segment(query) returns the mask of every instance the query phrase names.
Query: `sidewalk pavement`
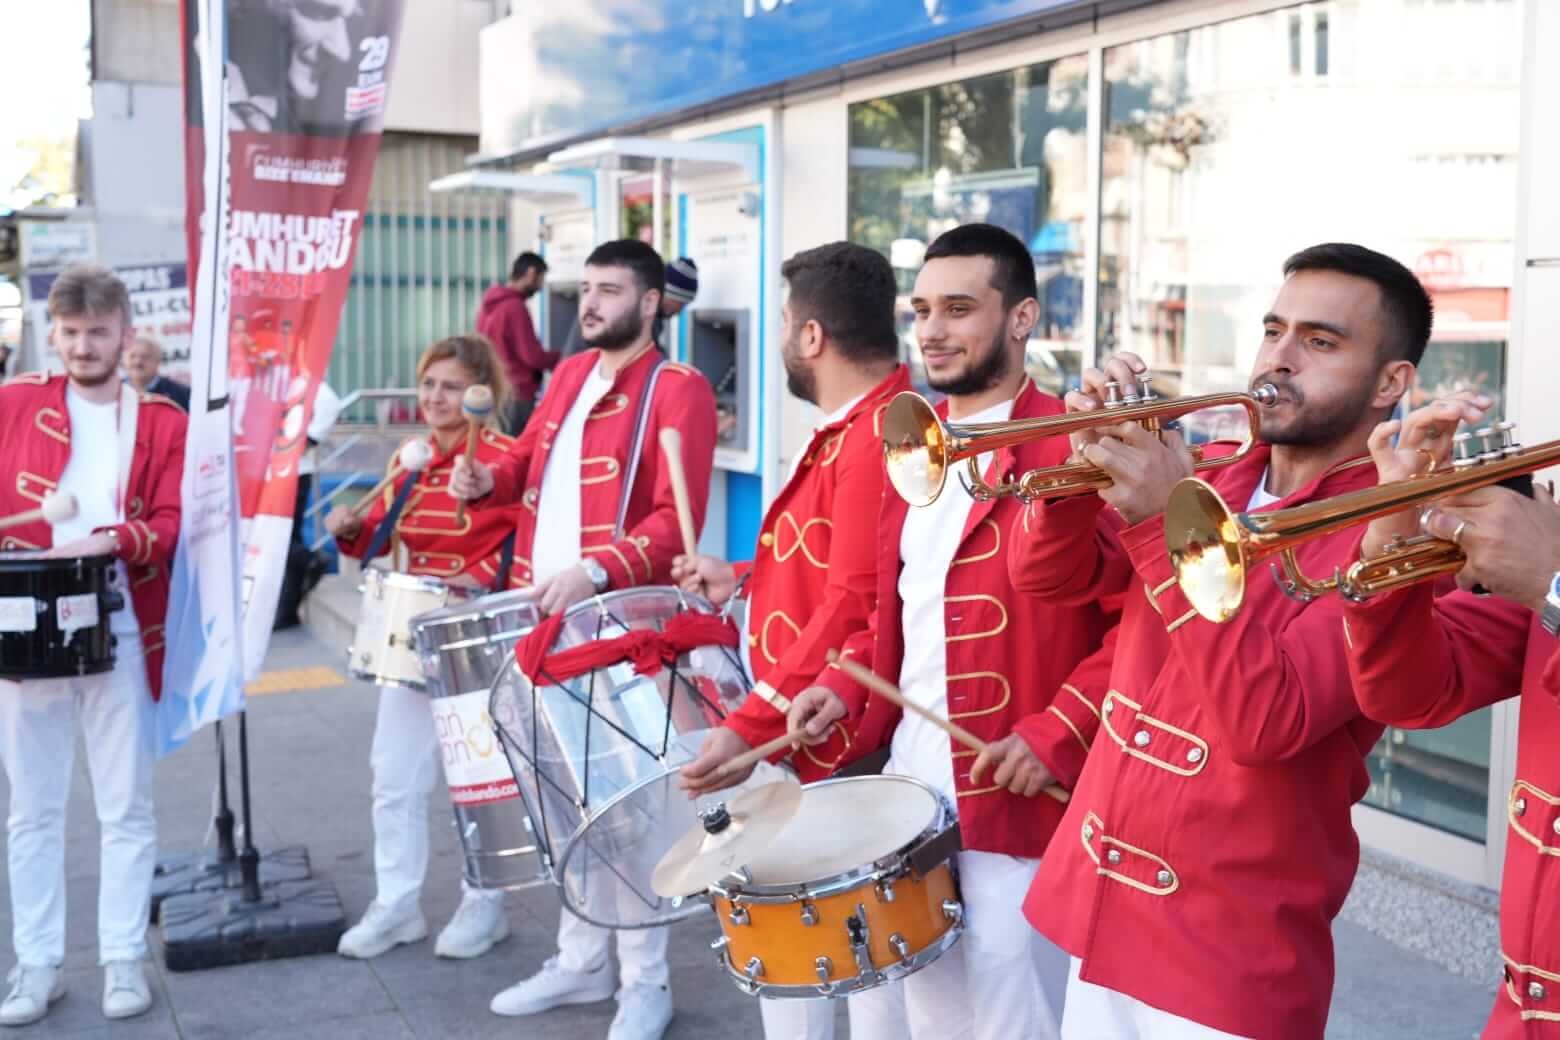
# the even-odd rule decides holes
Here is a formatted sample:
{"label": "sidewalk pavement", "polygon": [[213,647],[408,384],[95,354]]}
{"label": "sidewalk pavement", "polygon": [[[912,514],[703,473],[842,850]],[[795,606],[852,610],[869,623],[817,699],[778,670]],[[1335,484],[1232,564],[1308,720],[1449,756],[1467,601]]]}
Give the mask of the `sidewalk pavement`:
{"label": "sidewalk pavement", "polygon": [[[67,827],[67,995],[42,1024],[0,1032],[0,1037],[143,1038],[332,1038],[530,1038],[602,1040],[615,1010],[611,1000],[522,1020],[497,1018],[486,1007],[494,993],[536,969],[551,952],[560,907],[547,887],[509,895],[512,938],[475,962],[451,962],[432,957],[432,939],[458,903],[461,857],[442,787],[430,811],[434,848],[423,903],[431,939],[363,963],[324,955],[175,975],[162,969],[155,928],[152,932],[154,1008],[140,1019],[111,1024],[100,1015],[101,977],[95,961],[97,833],[83,751],[79,747]],[[368,756],[377,699],[373,687],[343,678],[341,649],[327,647],[299,628],[274,638],[262,682],[277,691],[251,696],[249,727],[256,839],[261,849],[306,844],[317,878],[333,883],[352,922],[373,898]],[[1351,923],[1337,924],[1338,976],[1327,1037],[1342,1040],[1397,1038],[1465,1040],[1476,1036],[1493,1000],[1494,986],[1478,986]],[[710,917],[677,925],[670,946],[676,1015],[667,1040],[757,1039],[762,1034],[756,1005],[717,971],[707,945],[719,932]],[[161,852],[166,856],[196,849],[206,841],[215,793],[215,753],[207,730],[156,767],[156,786]],[[0,935],[9,936],[9,889],[0,903]],[[1146,951],[1145,970],[1152,970],[1153,951]],[[841,1008],[839,1037],[847,1035]]]}

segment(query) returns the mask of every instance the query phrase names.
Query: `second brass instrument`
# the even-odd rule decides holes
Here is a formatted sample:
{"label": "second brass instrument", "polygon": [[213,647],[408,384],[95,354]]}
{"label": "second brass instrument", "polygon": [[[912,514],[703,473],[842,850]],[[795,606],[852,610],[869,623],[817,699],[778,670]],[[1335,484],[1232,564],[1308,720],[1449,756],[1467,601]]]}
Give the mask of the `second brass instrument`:
{"label": "second brass instrument", "polygon": [[1250,393],[1228,392],[1174,399],[1157,398],[1143,376],[1141,396],[1121,397],[1119,383],[1109,382],[1104,409],[1036,418],[972,424],[943,423],[927,399],[907,390],[893,399],[883,421],[883,440],[886,470],[895,489],[911,506],[927,506],[941,495],[951,468],[966,460],[969,475],[960,475],[967,491],[978,500],[1013,495],[1025,500],[1069,497],[1096,492],[1111,485],[1111,478],[1093,463],[1077,462],[1027,471],[1018,480],[992,486],[981,475],[976,461],[981,454],[1017,444],[1127,422],[1137,422],[1156,432],[1165,423],[1208,407],[1237,406],[1246,409],[1250,432],[1233,455],[1205,460],[1199,447],[1191,447],[1197,472],[1234,463],[1251,449],[1260,427],[1259,408],[1277,403],[1278,391],[1272,384],[1261,384]]}
{"label": "second brass instrument", "polygon": [[[1467,558],[1455,543],[1425,535],[1396,540],[1380,552],[1322,580],[1306,577],[1295,558],[1295,549],[1313,539],[1413,507],[1426,507],[1438,500],[1528,474],[1560,461],[1560,440],[1525,448],[1514,441],[1515,423],[1502,422],[1473,435],[1463,431],[1453,438],[1455,456],[1451,465],[1436,467],[1413,477],[1283,509],[1259,513],[1232,511],[1211,486],[1191,478],[1176,486],[1165,513],[1166,544],[1181,589],[1200,616],[1219,623],[1235,615],[1243,603],[1247,576],[1254,565],[1276,554],[1275,575],[1286,594],[1306,601],[1333,591],[1358,602],[1382,592],[1461,569]],[[1471,449],[1474,436],[1482,442],[1477,453]]]}

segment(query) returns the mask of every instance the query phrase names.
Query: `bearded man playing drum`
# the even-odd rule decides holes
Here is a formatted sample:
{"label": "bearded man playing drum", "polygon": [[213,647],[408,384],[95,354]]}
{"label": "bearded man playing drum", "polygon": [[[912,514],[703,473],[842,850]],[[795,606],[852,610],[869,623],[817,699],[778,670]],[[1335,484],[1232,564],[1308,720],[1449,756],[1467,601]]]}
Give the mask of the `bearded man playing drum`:
{"label": "bearded man playing drum", "polygon": [[[178,539],[186,418],[173,401],[120,384],[119,358],[134,339],[128,292],[108,268],[77,265],[60,274],[49,292],[50,337],[66,373],[21,375],[0,390],[0,441],[6,448],[0,480],[0,516],[35,509],[47,494],[73,494],[79,507],[74,517],[51,527],[44,519],[10,528],[0,539],[6,551],[50,549],[54,557],[112,556],[122,607],[109,615],[108,625],[118,643],[111,670],[51,679],[0,680],[0,753],[9,779],[8,860],[16,966],[0,1015],[0,1025],[18,1025],[39,1020],[64,993],[65,912],[64,835],[77,720],[82,730],[100,828],[99,959],[104,968],[103,1012],[112,1019],[144,1013],[152,1003],[143,967],[156,838],[152,785],[156,726],[154,704],[162,685],[169,570]],[[22,630],[10,620],[6,632]]]}
{"label": "bearded man playing drum", "polygon": [[[1064,807],[1041,790],[1056,781],[1070,788],[1085,755],[1070,715],[1090,710],[1070,687],[1104,680],[1098,665],[1093,678],[1075,670],[1098,649],[1115,616],[1109,601],[1060,610],[1013,593],[1004,557],[1020,503],[1011,496],[977,501],[956,486],[947,486],[931,505],[912,510],[898,494],[885,494],[879,525],[876,607],[872,625],[849,640],[845,654],[899,687],[910,701],[955,721],[992,745],[979,770],[973,753],[953,748],[945,731],[869,693],[841,669],[829,669],[790,706],[789,724],[819,741],[836,722],[849,721],[853,756],[889,745],[887,771],[922,780],[955,806],[965,850],[957,856],[967,928],[959,944],[908,978],[849,997],[852,1037],[903,1040],[910,1037],[973,1036],[986,1040],[1055,1036],[1066,970],[1066,955],[1026,927],[1018,908]],[[930,245],[912,297],[916,331],[931,388],[947,393],[946,417],[960,423],[999,422],[1061,413],[1062,402],[1037,390],[1024,371],[1025,348],[1039,315],[1033,259],[1024,244],[1002,228],[977,223],[949,230]],[[1069,448],[1051,437],[981,456],[979,467],[989,482],[1064,461]]]}
{"label": "bearded man playing drum", "polygon": [[[701,529],[708,496],[716,434],[715,398],[708,381],[695,369],[667,361],[650,336],[664,289],[664,262],[647,244],[619,239],[597,247],[586,260],[579,301],[581,330],[590,349],[564,360],[523,432],[503,459],[457,466],[451,492],[478,512],[519,503],[516,566],[519,579],[534,586],[541,612],[555,615],[599,592],[670,581],[672,560],[683,551],[671,474],[659,447],[661,429],[674,428],[682,433],[683,459],[695,530]],[[532,1015],[560,1005],[603,1000],[615,990],[607,956],[610,931],[563,911],[559,928],[559,952],[537,973],[495,996],[491,1008],[498,1015]],[[617,930],[617,947],[623,975],[609,1040],[659,1040],[672,1016],[665,927]]]}
{"label": "bearded man playing drum", "polygon": [[[468,386],[485,386],[499,402],[506,389],[491,346],[480,336],[466,335],[439,340],[424,353],[417,366],[419,408],[428,426],[432,460],[419,475],[395,524],[393,540],[404,560],[392,569],[461,585],[499,590],[517,582],[506,563],[505,542],[512,548],[515,510],[492,510],[456,518],[458,504],[448,493],[449,474],[467,446],[469,424],[461,403]],[[429,856],[428,799],[437,779],[437,738],[428,693],[387,682],[381,685],[371,754],[376,895],[361,920],[341,936],[337,953],[352,958],[373,958],[402,943],[422,941],[428,929],[418,904]],[[435,953],[445,958],[476,958],[509,936],[501,891],[482,890],[463,884],[461,904],[436,941]],[[400,483],[413,478],[408,474],[387,488],[363,516],[344,506],[333,509],[324,522],[344,555],[362,559],[387,515]],[[475,439],[475,457],[493,461],[509,450],[511,439],[484,425]]]}

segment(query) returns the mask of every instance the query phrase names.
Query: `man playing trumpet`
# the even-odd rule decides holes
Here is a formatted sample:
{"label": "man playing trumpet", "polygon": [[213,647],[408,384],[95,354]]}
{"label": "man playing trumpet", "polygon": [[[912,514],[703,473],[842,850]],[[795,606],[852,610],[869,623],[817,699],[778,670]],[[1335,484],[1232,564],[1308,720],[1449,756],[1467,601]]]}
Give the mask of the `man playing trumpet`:
{"label": "man playing trumpet", "polygon": [[[1193,458],[1177,433],[1154,434],[1137,425],[1117,425],[1075,435],[1077,451],[1113,481],[1096,497],[1032,506],[1015,534],[1014,584],[1062,602],[1086,593],[1086,585],[1128,567],[1131,581],[1093,751],[1023,909],[1034,926],[1073,956],[1062,1036],[1319,1038],[1323,1034],[1333,978],[1331,924],[1352,882],[1359,853],[1349,811],[1369,787],[1364,761],[1382,728],[1359,715],[1344,662],[1344,635],[1336,596],[1300,603],[1259,573],[1246,575],[1246,605],[1222,625],[1201,618],[1177,583],[1166,548],[1165,508],[1176,483],[1192,473]],[[1272,384],[1278,399],[1261,413],[1259,446],[1210,478],[1214,489],[1237,509],[1259,510],[1325,499],[1372,483],[1366,439],[1407,390],[1432,328],[1430,298],[1406,267],[1358,245],[1329,244],[1297,252],[1284,265],[1285,281],[1264,322],[1251,385]],[[1130,354],[1086,375],[1084,390],[1068,396],[1074,411],[1100,408],[1108,381],[1130,389],[1145,366]],[[1346,532],[1316,539],[1297,550],[1308,572],[1330,573],[1354,554],[1356,536]],[[1079,521],[1108,504],[1126,526],[1117,534],[1101,534]]]}

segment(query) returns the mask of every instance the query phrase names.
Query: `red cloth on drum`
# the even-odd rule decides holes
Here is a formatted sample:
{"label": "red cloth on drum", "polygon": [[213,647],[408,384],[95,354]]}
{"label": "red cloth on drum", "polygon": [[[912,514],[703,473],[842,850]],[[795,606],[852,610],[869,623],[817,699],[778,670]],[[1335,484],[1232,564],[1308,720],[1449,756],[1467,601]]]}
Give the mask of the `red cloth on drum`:
{"label": "red cloth on drum", "polygon": [[[654,389],[635,482],[630,492],[623,537],[612,540],[641,399],[651,375],[657,352],[654,348],[618,372],[609,391],[590,412],[584,425],[579,482],[582,552],[593,554],[609,575],[609,589],[670,583],[671,560],[684,551],[670,479],[659,442],[660,430],[670,427],[681,432],[684,468],[696,531],[702,529],[708,499],[716,434],[715,396],[706,378],[695,369],[671,361],[663,364]],[[506,455],[493,464],[494,491],[469,507],[479,512],[518,504],[515,568],[517,584],[531,585],[539,490],[555,437],[601,353],[591,348],[560,363],[535,413]]]}
{"label": "red cloth on drum", "polygon": [[550,615],[516,643],[517,667],[534,683],[560,683],[597,669],[626,661],[633,664],[636,674],[652,675],[673,664],[683,654],[702,646],[738,647],[740,637],[734,625],[727,619],[695,611],[684,611],[668,618],[662,630],[634,629],[621,636],[595,641],[552,653],[548,652],[561,631],[566,615],[562,613]]}
{"label": "red cloth on drum", "polygon": [[[1017,732],[1066,787],[1069,763],[1051,754],[1052,746],[1085,745],[1061,713],[1050,709],[1078,698],[1099,701],[1109,662],[1094,656],[1119,613],[1119,590],[1104,590],[1088,602],[1062,608],[1013,591],[1004,556],[1023,505],[1013,497],[973,502],[945,584],[946,667],[950,718],[988,743]],[[978,789],[968,781],[974,753],[950,743],[964,848],[1031,858],[1042,855],[1065,807],[1050,797],[1026,798],[992,786],[987,775]],[[843,652],[890,682],[898,682],[905,642],[899,591],[901,534],[910,507],[893,491],[884,493],[879,523],[876,606],[869,626],[850,638]],[[844,672],[830,666],[817,679],[840,695],[850,709],[853,760],[889,743],[901,711],[883,697],[873,696]],[[1009,480],[1032,468],[1061,464],[1070,451],[1066,438],[1048,438],[995,451],[986,475]],[[1056,415],[1064,410],[1061,402],[1026,381],[1013,406],[1012,419]],[[965,494],[953,481],[943,494]],[[1086,695],[1069,689],[1067,683],[1087,689]]]}
{"label": "red cloth on drum", "polygon": [[1546,633],[1532,609],[1498,597],[1480,597],[1458,590],[1436,598],[1434,588],[1422,584],[1344,607],[1350,668],[1361,709],[1380,722],[1417,729],[1442,726],[1521,691],[1515,783],[1506,801],[1509,830],[1502,884],[1500,925],[1503,979],[1483,1035],[1488,1040],[1560,1037],[1560,991],[1560,938],[1552,928],[1553,908],[1560,899],[1560,875],[1555,872],[1554,857],[1560,854],[1560,761],[1554,751],[1560,743],[1560,641]]}
{"label": "red cloth on drum", "polygon": [[[881,434],[882,415],[895,395],[910,388],[908,367],[901,365],[856,403],[842,419],[815,430],[791,477],[767,510],[760,531],[756,556],[750,567],[748,590],[749,656],[757,688],[724,723],[755,747],[785,732],[788,700],[812,683],[826,664],[826,656],[868,625],[875,592],[879,532],[877,521],[885,486]],[[804,780],[823,779],[846,753],[846,728],[838,726],[825,743],[800,749],[791,758]]]}
{"label": "red cloth on drum", "polygon": [[[126,563],[132,601],[140,629],[149,682],[154,699],[160,697],[166,640],[165,625],[170,593],[170,570],[179,535],[181,512],[181,488],[187,422],[184,411],[168,398],[142,392],[139,398],[135,442],[124,506],[125,522],[112,528],[117,538],[116,555]],[[9,480],[0,481],[0,516],[38,508],[45,496],[56,488],[73,450],[66,399],[67,377],[42,373],[26,373],[0,387],[0,443],[5,444]],[[52,546],[52,527],[42,519],[0,533],[0,550],[42,549]],[[84,450],[114,450],[112,445],[83,445]]]}
{"label": "red cloth on drum", "polygon": [[[1383,728],[1361,716],[1347,671],[1341,598],[1331,595],[1306,604],[1288,598],[1266,573],[1248,573],[1244,608],[1222,625],[1200,618],[1175,583],[1161,515],[1119,533],[1133,570],[1097,742],[1023,906],[1035,928],[1082,961],[1081,978],[1200,1024],[1246,1037],[1317,1038],[1323,1035],[1334,972],[1331,924],[1349,890],[1359,859],[1350,810],[1370,785],[1364,761]],[[1367,457],[1338,465],[1272,507],[1294,506],[1372,485],[1376,475]],[[1209,476],[1228,504],[1244,509],[1267,468],[1271,448],[1259,444],[1246,458]],[[1306,573],[1325,576],[1358,556],[1358,529],[1308,542],[1297,553]]]}
{"label": "red cloth on drum", "polygon": [[[519,508],[476,511],[468,508],[462,521],[456,522],[457,501],[448,494],[449,479],[456,460],[464,454],[466,440],[464,434],[449,451],[441,451],[431,434],[426,439],[435,454],[409,496],[395,531],[407,551],[407,573],[446,579],[467,574],[489,589],[498,579],[502,543],[513,529]],[[351,539],[336,539],[339,551],[357,559],[368,550],[373,534],[391,506],[396,490],[406,478],[405,474],[384,491],[365,516],[361,530]],[[477,460],[490,465],[506,455],[514,440],[490,428],[480,430],[475,450]],[[518,565],[512,566],[509,587],[523,586]]]}

